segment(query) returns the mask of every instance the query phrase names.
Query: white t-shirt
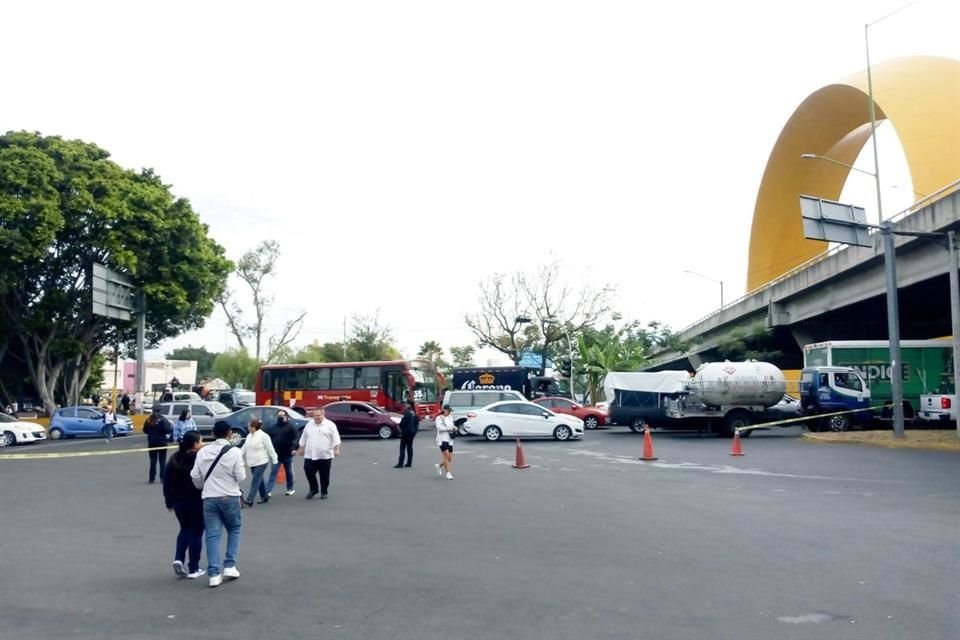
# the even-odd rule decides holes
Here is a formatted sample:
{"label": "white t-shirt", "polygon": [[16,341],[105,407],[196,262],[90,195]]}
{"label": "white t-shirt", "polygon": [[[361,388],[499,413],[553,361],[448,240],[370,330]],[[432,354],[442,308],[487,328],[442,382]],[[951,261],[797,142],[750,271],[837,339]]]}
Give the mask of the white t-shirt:
{"label": "white t-shirt", "polygon": [[304,449],[304,457],[311,460],[334,459],[334,448],[342,444],[335,422],[325,417],[323,422],[319,425],[312,419],[303,430],[299,442],[299,447]]}
{"label": "white t-shirt", "polygon": [[439,445],[445,443],[452,443],[452,439],[451,432],[456,429],[451,416],[441,415],[436,418],[435,424],[437,429],[436,442]]}

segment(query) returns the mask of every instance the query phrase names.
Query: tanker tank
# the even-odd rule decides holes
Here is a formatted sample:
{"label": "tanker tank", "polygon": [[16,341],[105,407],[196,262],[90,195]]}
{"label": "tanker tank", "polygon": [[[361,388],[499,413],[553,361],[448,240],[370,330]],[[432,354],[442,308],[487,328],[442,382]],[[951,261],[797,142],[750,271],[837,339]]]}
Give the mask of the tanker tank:
{"label": "tanker tank", "polygon": [[770,407],[780,402],[786,391],[786,382],[782,371],[773,364],[755,361],[739,362],[728,362],[702,364],[686,385],[691,395],[690,400],[695,399],[708,406],[726,406],[737,405]]}

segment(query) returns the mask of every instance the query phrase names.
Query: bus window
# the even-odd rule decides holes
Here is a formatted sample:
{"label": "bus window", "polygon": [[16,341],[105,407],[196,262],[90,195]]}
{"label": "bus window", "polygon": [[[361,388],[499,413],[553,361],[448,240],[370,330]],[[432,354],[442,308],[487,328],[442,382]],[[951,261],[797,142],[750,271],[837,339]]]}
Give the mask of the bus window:
{"label": "bus window", "polygon": [[285,372],[285,378],[282,385],[283,390],[302,390],[305,386],[306,371],[303,369],[291,369]]}
{"label": "bus window", "polygon": [[378,389],[380,385],[380,368],[372,366],[361,367],[356,369],[356,389]]}
{"label": "bus window", "polygon": [[331,376],[331,389],[354,389],[354,367],[338,367],[332,369]]}
{"label": "bus window", "polygon": [[330,390],[330,378],[331,370],[328,368],[307,369],[307,384],[306,388],[312,390]]}

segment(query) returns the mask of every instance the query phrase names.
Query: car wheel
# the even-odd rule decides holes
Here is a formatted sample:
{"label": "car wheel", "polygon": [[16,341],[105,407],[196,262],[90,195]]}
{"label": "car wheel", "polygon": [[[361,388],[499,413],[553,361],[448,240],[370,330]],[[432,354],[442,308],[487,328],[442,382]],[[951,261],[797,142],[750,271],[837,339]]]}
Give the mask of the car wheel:
{"label": "car wheel", "polygon": [[631,420],[629,426],[630,430],[636,433],[643,433],[643,432],[647,425],[647,422],[641,417],[636,417]]}
{"label": "car wheel", "polygon": [[469,435],[469,433],[466,429],[465,425],[466,423],[465,422],[458,425],[457,426],[457,434],[460,436],[465,436]]}
{"label": "car wheel", "polygon": [[492,425],[484,428],[483,434],[486,440],[492,442],[497,441],[502,437],[502,433],[499,427]]}
{"label": "car wheel", "polygon": [[379,429],[378,434],[379,438],[384,440],[392,438],[393,433],[393,428],[389,425],[382,425]]}
{"label": "car wheel", "polygon": [[241,446],[246,435],[243,431],[232,430],[229,439],[230,444],[236,447]]}
{"label": "car wheel", "polygon": [[59,428],[55,427],[49,430],[49,435],[50,439],[54,440],[58,440],[64,437],[64,432]]}
{"label": "car wheel", "polygon": [[554,436],[556,440],[561,441],[565,441],[569,439],[572,435],[572,431],[569,426],[563,425],[558,425],[554,431]]}
{"label": "car wheel", "polygon": [[584,425],[586,429],[594,430],[598,428],[599,424],[597,417],[593,416],[587,416],[584,420]]}
{"label": "car wheel", "polygon": [[5,431],[3,435],[4,445],[7,446],[14,446],[16,443],[16,438],[15,434],[9,431]]}
{"label": "car wheel", "polygon": [[836,415],[830,417],[827,422],[827,428],[833,432],[844,432],[850,430],[850,418],[846,415]]}

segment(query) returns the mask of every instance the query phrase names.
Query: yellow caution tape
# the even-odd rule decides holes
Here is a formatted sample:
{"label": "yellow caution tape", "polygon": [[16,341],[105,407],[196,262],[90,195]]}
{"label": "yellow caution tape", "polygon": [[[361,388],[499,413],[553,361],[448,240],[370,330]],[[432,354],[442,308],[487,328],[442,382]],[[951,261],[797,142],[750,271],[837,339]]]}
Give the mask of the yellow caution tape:
{"label": "yellow caution tape", "polygon": [[98,451],[87,451],[44,453],[28,453],[8,454],[0,455],[0,460],[13,459],[45,459],[68,458],[87,457],[107,455],[114,455],[138,452],[146,452],[156,450],[163,450],[177,448],[177,445],[128,449],[121,449]]}
{"label": "yellow caution tape", "polygon": [[796,418],[793,418],[742,427],[737,429],[737,431],[748,431],[776,426],[780,426],[788,424],[806,422],[832,416],[860,413],[877,409],[881,409],[886,405],[877,405],[872,407],[828,413],[813,414]]}

